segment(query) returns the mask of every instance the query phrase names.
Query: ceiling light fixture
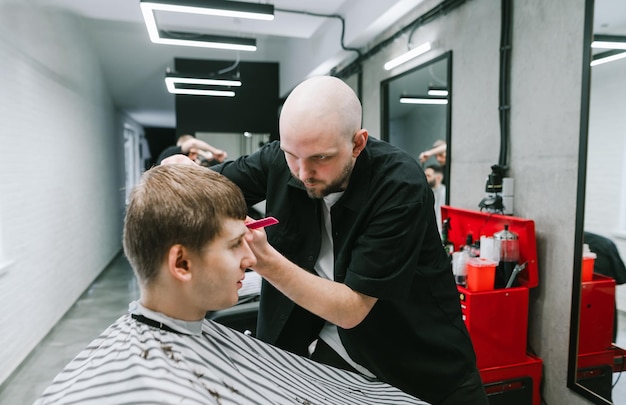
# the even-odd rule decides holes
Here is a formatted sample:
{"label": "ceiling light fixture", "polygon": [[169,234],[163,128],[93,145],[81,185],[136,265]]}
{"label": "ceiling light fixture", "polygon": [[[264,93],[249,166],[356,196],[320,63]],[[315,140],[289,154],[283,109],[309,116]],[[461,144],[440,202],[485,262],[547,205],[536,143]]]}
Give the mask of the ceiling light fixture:
{"label": "ceiling light fixture", "polygon": [[446,88],[442,87],[429,87],[427,95],[432,96],[447,97],[448,95],[448,91]]}
{"label": "ceiling light fixture", "polygon": [[152,42],[157,43],[175,45],[212,48],[221,49],[239,50],[244,51],[256,51],[256,39],[250,38],[197,34],[181,32],[168,32],[157,30],[156,37],[150,35]]}
{"label": "ceiling light fixture", "polygon": [[591,45],[592,48],[609,49],[619,49],[626,50],[626,36],[604,35],[595,35]]}
{"label": "ceiling light fixture", "polygon": [[195,88],[183,87],[185,88],[176,87],[177,84],[196,86],[221,86],[238,87],[242,85],[241,81],[237,80],[215,79],[209,79],[189,77],[182,77],[168,73],[166,76],[165,81],[168,91],[173,94],[198,95],[229,97],[234,97],[236,92],[229,90],[221,90],[207,89],[199,87]]}
{"label": "ceiling light fixture", "polygon": [[144,16],[148,11],[151,15],[154,10],[217,16],[241,18],[264,20],[270,21],[274,19],[274,6],[270,4],[261,4],[236,1],[216,0],[141,0],[140,5]]}
{"label": "ceiling light fixture", "polygon": [[598,54],[593,56],[593,59],[589,66],[595,66],[625,58],[626,58],[626,51],[617,50],[613,50]]}
{"label": "ceiling light fixture", "polygon": [[417,96],[400,96],[400,103],[407,104],[412,104],[433,105],[443,105],[448,104],[448,99],[439,97]]}
{"label": "ceiling light fixture", "polygon": [[398,57],[391,60],[384,64],[384,70],[390,70],[398,66],[431,50],[431,42],[425,42],[425,43],[403,54]]}
{"label": "ceiling light fixture", "polygon": [[187,46],[248,51],[256,51],[256,40],[252,38],[231,37],[184,32],[172,32],[164,30],[158,28],[154,11],[162,11],[247,18],[252,18],[272,20],[274,9],[273,5],[240,2],[236,1],[212,0],[140,0],[140,6],[149,35],[152,43]]}

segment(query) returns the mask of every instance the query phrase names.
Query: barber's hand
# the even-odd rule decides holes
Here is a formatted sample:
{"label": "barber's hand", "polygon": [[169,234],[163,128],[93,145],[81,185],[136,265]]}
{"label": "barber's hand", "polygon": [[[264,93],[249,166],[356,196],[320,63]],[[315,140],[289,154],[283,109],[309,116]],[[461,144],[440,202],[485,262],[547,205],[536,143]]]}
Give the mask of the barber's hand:
{"label": "barber's hand", "polygon": [[430,154],[427,152],[421,152],[418,158],[421,164],[422,163],[423,163],[430,158]]}
{"label": "barber's hand", "polygon": [[[279,254],[269,243],[267,240],[267,236],[263,228],[258,228],[256,229],[249,229],[245,237],[247,242],[255,256],[257,260],[256,265],[252,267],[257,273],[262,276],[269,271],[272,267],[273,260],[275,260]],[[252,221],[252,218],[247,217],[246,222]]]}
{"label": "barber's hand", "polygon": [[176,154],[166,158],[161,161],[161,165],[181,164],[185,164],[196,165],[196,163],[187,156],[185,155],[180,154]]}
{"label": "barber's hand", "polygon": [[222,162],[227,158],[227,154],[225,151],[218,149],[216,149],[212,151],[213,157],[216,160],[221,163]]}

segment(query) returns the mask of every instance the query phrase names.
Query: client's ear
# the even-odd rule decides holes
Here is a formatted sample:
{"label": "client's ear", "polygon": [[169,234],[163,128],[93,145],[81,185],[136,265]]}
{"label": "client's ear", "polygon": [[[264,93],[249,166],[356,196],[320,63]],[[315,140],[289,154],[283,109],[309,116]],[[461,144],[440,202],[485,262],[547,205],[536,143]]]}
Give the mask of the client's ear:
{"label": "client's ear", "polygon": [[175,278],[181,281],[186,281],[191,278],[190,263],[190,258],[188,249],[184,245],[176,244],[171,247],[168,253],[168,269],[171,275]]}

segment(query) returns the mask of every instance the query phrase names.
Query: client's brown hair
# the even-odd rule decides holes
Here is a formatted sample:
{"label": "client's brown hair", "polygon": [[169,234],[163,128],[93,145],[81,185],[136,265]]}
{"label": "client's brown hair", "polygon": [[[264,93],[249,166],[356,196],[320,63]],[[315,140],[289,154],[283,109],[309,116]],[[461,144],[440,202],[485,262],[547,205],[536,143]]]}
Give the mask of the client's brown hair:
{"label": "client's brown hair", "polygon": [[144,173],[139,184],[132,191],[125,215],[123,238],[124,251],[141,284],[148,284],[156,275],[158,269],[172,245],[180,244],[195,252],[199,252],[220,234],[224,218],[246,219],[247,208],[244,198],[239,188],[225,177],[209,169],[194,165],[166,165],[154,167]]}

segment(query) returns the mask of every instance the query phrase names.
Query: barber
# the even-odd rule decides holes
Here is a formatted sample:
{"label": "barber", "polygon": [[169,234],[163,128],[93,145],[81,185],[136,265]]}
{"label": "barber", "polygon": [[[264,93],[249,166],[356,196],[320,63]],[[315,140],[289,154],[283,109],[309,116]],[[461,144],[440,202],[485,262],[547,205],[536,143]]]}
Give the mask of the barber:
{"label": "barber", "polygon": [[213,167],[240,186],[249,205],[266,200],[267,214],[278,218],[280,223],[262,231],[252,231],[251,247],[257,259],[254,269],[264,278],[260,304],[257,337],[271,344],[318,361],[380,379],[432,404],[488,404],[476,364],[472,344],[462,318],[459,299],[448,257],[443,249],[435,221],[433,194],[418,163],[409,155],[385,142],[369,138],[367,130],[361,128],[362,108],[353,90],[338,78],[324,76],[309,79],[298,85],[285,101],[280,118],[281,141],[267,144],[254,154]]}

